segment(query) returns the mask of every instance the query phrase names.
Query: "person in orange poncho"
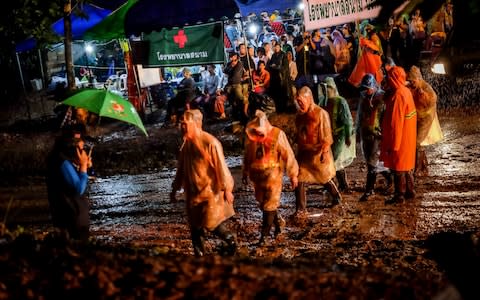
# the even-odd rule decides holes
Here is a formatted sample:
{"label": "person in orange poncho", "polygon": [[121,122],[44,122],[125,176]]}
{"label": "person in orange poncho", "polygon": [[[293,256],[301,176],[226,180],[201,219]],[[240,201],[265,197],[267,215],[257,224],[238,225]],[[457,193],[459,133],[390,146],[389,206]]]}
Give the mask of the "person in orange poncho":
{"label": "person in orange poncho", "polygon": [[184,139],[178,158],[177,169],[170,196],[171,201],[176,201],[176,193],[181,187],[185,189],[187,218],[189,222],[193,247],[196,256],[203,256],[205,252],[204,245],[205,230],[211,231],[227,243],[226,254],[233,255],[236,251],[236,240],[234,234],[229,231],[224,223],[227,219],[234,215],[233,204],[233,192],[234,180],[226,164],[221,143],[213,136],[202,130],[202,113],[196,109],[186,111],[181,119],[181,127]]}
{"label": "person in orange poncho", "polygon": [[281,228],[285,222],[277,211],[279,205],[282,188],[282,181],[284,168],[290,180],[293,189],[298,185],[298,165],[293,151],[284,132],[280,129],[271,125],[263,111],[257,110],[254,119],[247,124],[246,129],[246,133],[247,137],[245,147],[243,166],[243,176],[242,180],[244,184],[248,184],[248,177],[253,182],[255,193],[255,197],[263,214],[263,220],[261,230],[261,237],[258,245],[263,245],[265,242],[265,238],[269,236],[272,225],[275,225],[275,239],[281,232]]}
{"label": "person in orange poncho", "polygon": [[405,199],[413,199],[415,195],[414,187],[413,170],[415,166],[416,140],[416,135],[417,115],[413,97],[410,91],[406,86],[406,74],[403,68],[396,66],[388,71],[387,83],[392,93],[386,98],[385,103],[386,107],[382,124],[382,138],[380,159],[384,162],[385,167],[389,168],[393,172],[394,178],[394,196],[384,202],[387,204],[392,204],[401,202]]}
{"label": "person in orange poncho", "polygon": [[412,66],[409,72],[408,77],[410,83],[408,87],[412,93],[417,112],[417,147],[415,169],[415,176],[428,175],[428,162],[424,146],[435,144],[443,139],[443,134],[439,123],[436,109],[437,99],[437,95],[431,85],[426,82],[423,78],[420,70],[417,66]]}
{"label": "person in orange poncho", "polygon": [[314,103],[312,92],[309,87],[304,86],[298,91],[297,98],[297,115],[295,120],[297,132],[297,138],[296,138],[298,149],[296,158],[299,165],[299,184],[295,190],[296,204],[296,211],[294,216],[301,218],[306,215],[306,191],[305,184],[309,183],[322,184],[331,196],[333,205],[340,204],[342,199],[337,187],[333,180],[336,174],[333,155],[331,148],[333,141],[332,131],[328,112]]}
{"label": "person in orange poncho", "polygon": [[374,75],[377,82],[382,82],[383,78],[383,73],[381,68],[382,64],[382,58],[383,52],[380,39],[375,32],[374,27],[370,24],[368,24],[365,29],[367,33],[367,37],[360,37],[359,41],[360,49],[359,57],[356,65],[349,77],[348,80],[354,87],[359,87],[362,79],[368,72]]}

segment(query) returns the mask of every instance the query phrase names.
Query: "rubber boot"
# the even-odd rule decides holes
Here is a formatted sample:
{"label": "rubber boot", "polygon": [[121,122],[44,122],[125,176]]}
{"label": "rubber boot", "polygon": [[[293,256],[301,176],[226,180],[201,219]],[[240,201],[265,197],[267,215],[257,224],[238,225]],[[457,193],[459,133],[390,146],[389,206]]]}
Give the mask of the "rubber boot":
{"label": "rubber boot", "polygon": [[415,198],[416,192],[415,194],[414,183],[414,176],[412,171],[409,171],[405,173],[406,180],[406,184],[405,199],[409,200],[413,200]]}
{"label": "rubber boot", "polygon": [[394,175],[394,193],[393,197],[389,198],[390,199],[385,200],[385,204],[393,204],[400,203],[404,202],[405,198],[406,184],[406,172],[394,172],[393,177]]}
{"label": "rubber boot", "polygon": [[194,253],[196,257],[200,257],[204,256],[205,252],[204,243],[204,232],[202,228],[192,228],[191,231],[191,236]]}
{"label": "rubber boot", "polygon": [[428,176],[428,163],[426,153],[424,147],[418,145],[416,153],[415,170],[415,176]]}
{"label": "rubber boot", "polygon": [[296,208],[296,214],[306,212],[306,194],[305,185],[303,182],[299,182],[296,188],[295,188]]}
{"label": "rubber boot", "polygon": [[276,215],[276,211],[263,211],[263,217],[261,231],[261,236],[258,245],[261,246],[265,244],[265,240],[270,234],[271,228],[274,223],[274,222]]}
{"label": "rubber boot", "polygon": [[235,254],[237,250],[237,244],[236,239],[232,232],[223,224],[225,223],[221,223],[213,232],[214,234],[220,238],[226,243],[226,247],[225,252],[227,255],[231,256]]}
{"label": "rubber boot", "polygon": [[350,192],[345,169],[341,169],[343,170],[336,171],[336,176],[338,183],[338,190],[344,193],[348,193]]}
{"label": "rubber boot", "polygon": [[368,170],[367,177],[366,181],[365,192],[361,197],[361,198],[358,200],[362,202],[366,201],[375,194],[374,189],[375,184],[376,180],[376,168],[373,166],[368,165]]}
{"label": "rubber boot", "polygon": [[286,223],[285,221],[278,212],[279,211],[275,211],[274,221],[273,222],[275,226],[274,237],[276,238],[281,234],[282,230]]}
{"label": "rubber boot", "polygon": [[342,198],[338,189],[333,180],[329,180],[328,182],[324,184],[324,186],[328,192],[329,192],[332,197],[332,207],[337,205],[341,203],[342,202]]}
{"label": "rubber boot", "polygon": [[393,184],[393,172],[392,172],[389,170],[385,171],[380,172],[385,179],[385,186],[383,191],[384,195],[388,195],[389,194]]}

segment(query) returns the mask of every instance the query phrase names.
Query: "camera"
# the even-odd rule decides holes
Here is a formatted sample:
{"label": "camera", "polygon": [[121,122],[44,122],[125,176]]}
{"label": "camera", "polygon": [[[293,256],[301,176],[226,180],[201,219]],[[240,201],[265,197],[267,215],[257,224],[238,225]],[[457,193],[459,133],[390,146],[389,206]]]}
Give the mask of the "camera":
{"label": "camera", "polygon": [[94,146],[94,142],[92,141],[84,141],[84,145],[83,150],[89,154],[90,155],[92,150]]}

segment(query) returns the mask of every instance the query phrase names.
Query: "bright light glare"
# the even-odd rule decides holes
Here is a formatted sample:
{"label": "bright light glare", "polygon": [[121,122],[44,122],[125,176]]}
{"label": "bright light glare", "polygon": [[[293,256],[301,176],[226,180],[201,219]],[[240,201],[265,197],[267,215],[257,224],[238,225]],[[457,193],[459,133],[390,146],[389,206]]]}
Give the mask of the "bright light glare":
{"label": "bright light glare", "polygon": [[258,27],[255,23],[251,23],[248,29],[248,30],[250,34],[256,34],[258,31]]}
{"label": "bright light glare", "polygon": [[298,4],[298,9],[300,10],[304,10],[305,7],[303,2],[302,2]]}
{"label": "bright light glare", "polygon": [[93,51],[94,50],[92,45],[89,44],[85,46],[85,51],[88,53],[92,53]]}
{"label": "bright light glare", "polygon": [[435,63],[431,69],[433,73],[440,74],[446,74],[445,68],[443,63],[436,63],[436,65]]}

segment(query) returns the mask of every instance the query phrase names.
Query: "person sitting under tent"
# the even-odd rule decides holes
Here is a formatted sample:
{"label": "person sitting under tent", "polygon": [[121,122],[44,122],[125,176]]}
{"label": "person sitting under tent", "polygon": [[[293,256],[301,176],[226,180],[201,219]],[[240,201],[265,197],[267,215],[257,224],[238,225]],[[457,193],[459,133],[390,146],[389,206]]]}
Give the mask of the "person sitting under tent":
{"label": "person sitting under tent", "polygon": [[177,89],[177,95],[169,101],[167,107],[167,111],[166,122],[169,122],[173,124],[176,124],[179,117],[194,98],[195,96],[195,82],[193,78],[192,79],[192,74],[189,68],[184,68],[183,73],[184,77],[180,83]]}

